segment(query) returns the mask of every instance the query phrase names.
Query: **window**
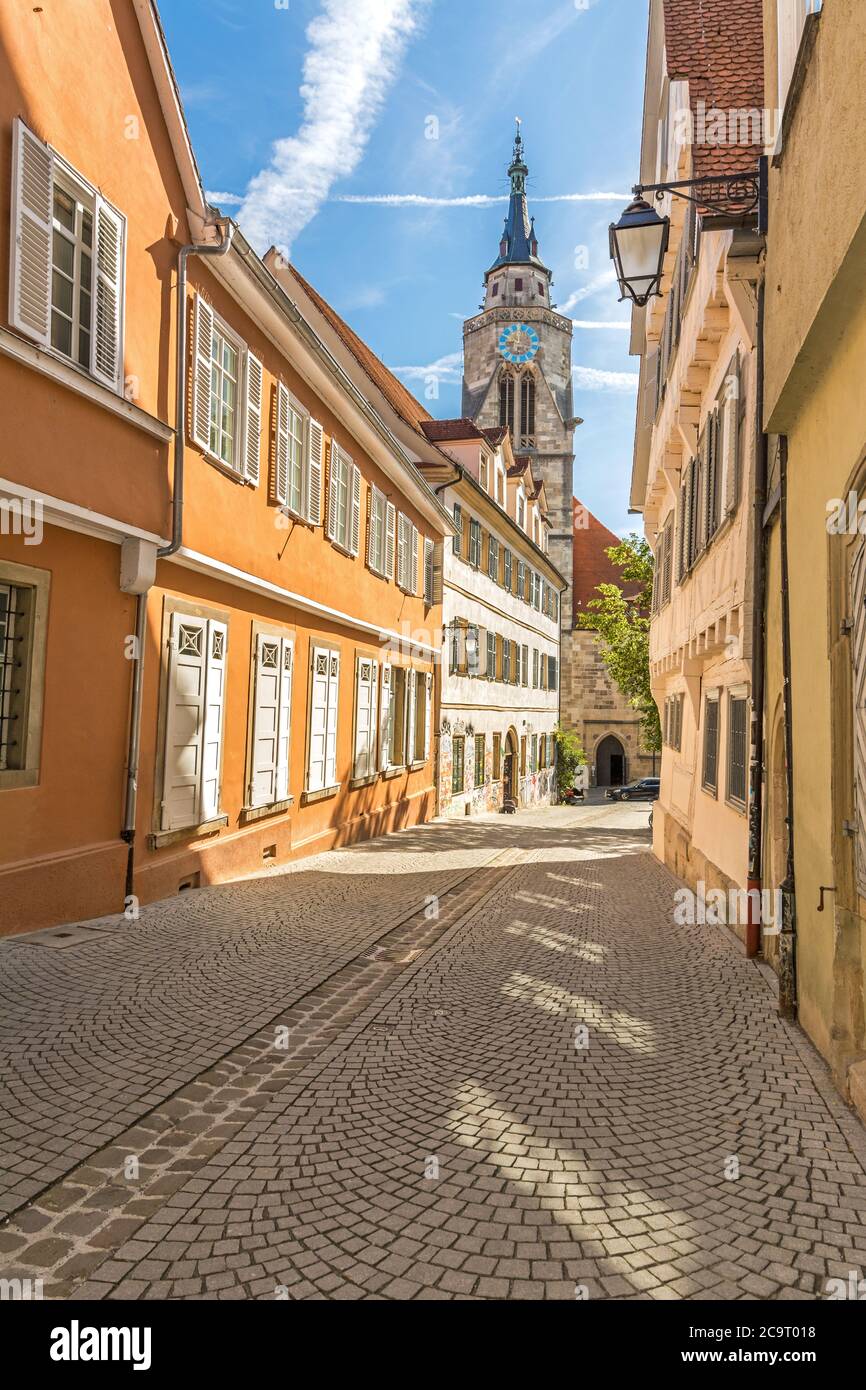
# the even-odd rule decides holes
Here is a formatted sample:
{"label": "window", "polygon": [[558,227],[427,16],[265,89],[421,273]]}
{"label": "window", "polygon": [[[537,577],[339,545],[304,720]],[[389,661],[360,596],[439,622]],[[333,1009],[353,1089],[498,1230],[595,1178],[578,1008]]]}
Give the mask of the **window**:
{"label": "window", "polygon": [[538,736],[533,734],[531,738],[530,757],[530,772],[534,774],[538,768]]}
{"label": "window", "polygon": [[498,580],[499,566],[499,542],[492,534],[488,539],[488,557],[487,572],[490,578],[496,581]]}
{"label": "window", "polygon": [[521,418],[520,441],[521,447],[533,447],[535,443],[535,418],[536,388],[534,378],[531,372],[523,372],[521,379]]}
{"label": "window", "polygon": [[508,370],[504,370],[500,376],[499,423],[500,427],[507,427],[513,434],[514,428],[514,374]]}
{"label": "window", "polygon": [[219,815],[221,763],[224,714],[227,640],[227,622],[176,610],[170,614],[169,656],[166,687],[162,801],[160,807],[160,828],[165,831],[205,824]]}
{"label": "window", "polygon": [[525,530],[526,526],[526,503],[525,494],[521,487],[518,491],[516,501],[516,517],[517,523],[520,528]]}
{"label": "window", "polygon": [[461,627],[456,621],[451,624],[450,631],[449,654],[449,674],[456,674],[460,671],[461,651]]}
{"label": "window", "polygon": [[516,291],[522,291],[523,287],[523,280],[521,277],[517,277],[514,282],[514,286]]}
{"label": "window", "polygon": [[526,593],[526,581],[527,571],[524,562],[518,560],[517,569],[517,579],[516,594],[519,599],[525,599]]}
{"label": "window", "polygon": [[653,604],[656,611],[664,607],[671,598],[674,527],[674,515],[671,511],[662,530],[655,563],[653,598]]}
{"label": "window", "polygon": [[520,775],[525,777],[527,768],[527,739],[525,735],[520,738]]}
{"label": "window", "polygon": [[537,286],[537,292],[539,296],[544,296],[544,285],[542,281],[539,280],[536,282]]}
{"label": "window", "polygon": [[39,775],[45,645],[50,574],[47,570],[0,562],[0,789],[36,785]]}
{"label": "window", "polygon": [[474,784],[476,788],[484,785],[486,781],[485,769],[486,751],[486,740],[484,735],[476,735],[474,741]]}
{"label": "window", "polygon": [[496,680],[496,634],[488,630],[486,636],[486,670],[487,678],[491,680]]}
{"label": "window", "polygon": [[452,540],[452,550],[455,555],[460,556],[462,549],[462,538],[463,530],[462,509],[459,503],[455,503],[453,509],[454,523],[456,530]]}
{"label": "window", "polygon": [[683,696],[679,694],[668,697],[665,701],[664,711],[664,742],[674,750],[679,751],[681,747]]}
{"label": "window", "polygon": [[396,575],[398,586],[409,594],[417,594],[419,558],[419,532],[408,517],[398,512],[397,523]]}
{"label": "window", "polygon": [[452,794],[459,794],[464,791],[465,783],[464,758],[464,737],[454,737],[452,741]]}
{"label": "window", "polygon": [[403,767],[406,761],[407,736],[407,705],[408,673],[405,667],[391,666],[390,698],[388,714],[388,767]]}
{"label": "window", "polygon": [[66,164],[62,157],[17,119],[13,123],[12,230],[10,260],[10,323],[15,329],[72,362],[115,391],[123,389],[123,316],[126,219]]}
{"label": "window", "polygon": [[355,716],[353,774],[354,779],[362,779],[377,774],[377,737],[378,733],[377,710],[378,680],[378,661],[371,657],[358,655],[355,664]]}
{"label": "window", "polygon": [[492,293],[492,297],[497,297],[499,293],[500,285],[500,281],[495,281],[493,285]]}
{"label": "window", "polygon": [[719,692],[707,693],[704,709],[704,728],[702,785],[704,790],[714,796],[717,796],[718,784],[719,715]]}
{"label": "window", "polygon": [[311,646],[309,737],[307,791],[312,793],[337,787],[336,756],[339,685],[340,653],[330,648]]}
{"label": "window", "polygon": [[[226,324],[217,319],[211,306],[199,295],[195,296],[193,315],[193,383],[190,431],[193,442],[210,458],[243,477],[254,486],[258,484],[261,430],[263,377],[261,364]],[[288,442],[284,435],[284,453],[281,459],[278,439],[276,466],[276,490],[280,484],[280,466],[284,465],[282,481],[288,497]]]}
{"label": "window", "polygon": [[359,468],[333,438],[330,443],[326,534],[333,544],[353,556],[358,554],[360,541],[361,477]]}
{"label": "window", "polygon": [[747,790],[747,698],[738,696],[730,695],[728,703],[728,754],[727,797],[729,801],[740,806],[745,806]]}
{"label": "window", "polygon": [[511,679],[511,661],[512,645],[511,641],[507,639],[503,639],[502,664],[502,680],[508,684]]}
{"label": "window", "polygon": [[258,632],[255,637],[252,693],[252,727],[250,773],[248,787],[248,805],[252,808],[267,806],[286,799],[289,794],[289,742],[290,736],[293,644],[290,638],[277,634]]}
{"label": "window", "polygon": [[551,654],[548,658],[548,689],[554,692],[557,688],[557,658]]}
{"label": "window", "polygon": [[532,658],[532,687],[536,690],[539,686],[539,653],[538,649],[533,649]]}
{"label": "window", "polygon": [[481,526],[479,521],[471,519],[469,525],[469,564],[476,568],[480,568],[481,564],[482,549],[481,534]]}
{"label": "window", "polygon": [[492,774],[493,780],[500,780],[502,775],[501,750],[501,735],[495,732],[493,736],[492,753]]}
{"label": "window", "polygon": [[528,645],[523,645],[521,650],[522,652],[520,667],[521,673],[521,684],[526,687],[529,683],[529,650]]}
{"label": "window", "polygon": [[395,541],[396,509],[378,488],[371,486],[369,490],[367,540],[367,564],[372,572],[387,579],[393,578]]}
{"label": "window", "polygon": [[503,580],[504,586],[509,593],[513,588],[513,554],[507,547],[504,551],[503,570]]}
{"label": "window", "polygon": [[542,769],[548,767],[547,746],[547,735],[541,735],[539,743],[539,768]]}

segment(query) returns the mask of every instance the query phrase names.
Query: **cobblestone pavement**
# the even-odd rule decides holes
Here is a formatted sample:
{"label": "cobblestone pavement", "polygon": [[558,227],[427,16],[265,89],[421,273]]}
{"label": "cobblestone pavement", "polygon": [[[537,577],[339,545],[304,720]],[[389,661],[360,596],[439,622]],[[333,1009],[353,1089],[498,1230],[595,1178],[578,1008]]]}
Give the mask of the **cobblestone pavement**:
{"label": "cobblestone pavement", "polygon": [[825,1067],[797,1028],[778,1019],[768,981],[723,929],[673,923],[674,881],[647,851],[646,808],[586,806],[407,831],[273,877],[201,892],[151,909],[134,927],[64,950],[10,943],[2,948],[5,995],[17,1008],[14,1101],[23,1137],[65,1175],[31,1169],[32,1199],[0,1228],[2,1274],[43,1279],[46,1296],[97,1298],[817,1298],[829,1279],[866,1269],[866,1151],[862,1128],[832,1090]]}

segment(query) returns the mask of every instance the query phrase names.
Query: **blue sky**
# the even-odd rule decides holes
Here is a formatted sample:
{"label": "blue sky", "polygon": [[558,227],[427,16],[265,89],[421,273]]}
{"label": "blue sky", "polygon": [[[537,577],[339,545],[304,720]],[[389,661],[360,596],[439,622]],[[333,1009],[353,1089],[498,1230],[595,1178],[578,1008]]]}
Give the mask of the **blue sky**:
{"label": "blue sky", "polygon": [[[554,270],[554,301],[574,319],[575,411],[586,421],[575,433],[575,492],[615,532],[637,527],[627,513],[636,395],[637,360],[628,356],[627,309],[618,303],[607,251],[607,224],[618,217],[624,203],[585,195],[627,194],[637,177],[646,28],[646,0],[161,0],[160,8],[205,185],[262,252],[273,242],[288,250],[297,266],[437,417],[460,414],[461,320],[478,310],[484,271],[494,260],[505,210],[514,116],[521,116],[529,171],[528,191],[543,260]],[[438,384],[438,399],[427,396],[430,368]]]}

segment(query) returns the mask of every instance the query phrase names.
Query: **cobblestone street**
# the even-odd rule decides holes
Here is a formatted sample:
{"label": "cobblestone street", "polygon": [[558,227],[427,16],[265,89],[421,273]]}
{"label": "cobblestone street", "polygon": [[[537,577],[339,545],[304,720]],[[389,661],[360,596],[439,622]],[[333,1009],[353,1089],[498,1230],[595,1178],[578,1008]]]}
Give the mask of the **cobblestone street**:
{"label": "cobblestone street", "polygon": [[3,1043],[3,1276],[42,1278],[46,1297],[123,1298],[817,1298],[830,1278],[866,1273],[866,1147],[862,1127],[834,1092],[826,1068],[798,1028],[777,1018],[770,980],[723,929],[673,923],[674,880],[648,853],[647,807],[591,805],[422,827],[242,883],[205,889],[145,909],[137,924],[109,919],[45,945],[24,937],[0,943],[0,1009]]}

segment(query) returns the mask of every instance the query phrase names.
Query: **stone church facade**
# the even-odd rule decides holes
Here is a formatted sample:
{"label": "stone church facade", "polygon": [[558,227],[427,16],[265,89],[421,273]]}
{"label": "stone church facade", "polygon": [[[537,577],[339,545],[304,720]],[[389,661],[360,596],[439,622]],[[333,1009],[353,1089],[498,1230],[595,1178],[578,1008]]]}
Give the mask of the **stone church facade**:
{"label": "stone church facade", "polygon": [[573,497],[574,452],[573,435],[581,420],[574,415],[572,384],[572,321],[551,307],[552,271],[541,261],[534,223],[528,212],[523,142],[519,127],[508,172],[511,185],[509,208],[495,261],[485,273],[483,310],[463,323],[464,363],[462,414],[483,429],[509,427],[516,456],[528,458],[536,476],[543,480],[550,519],[549,554],[568,585],[561,602],[561,722],[581,736],[590,767],[592,784],[607,785],[652,773],[653,760],[640,749],[638,716],[607,677],[594,635],[574,628],[575,613],[587,596],[574,591],[575,558],[583,583],[597,570],[596,584],[611,578],[609,560],[597,545],[585,554],[585,547],[597,541],[599,527],[614,545],[617,538],[592,517],[593,527],[586,527],[587,512]]}

